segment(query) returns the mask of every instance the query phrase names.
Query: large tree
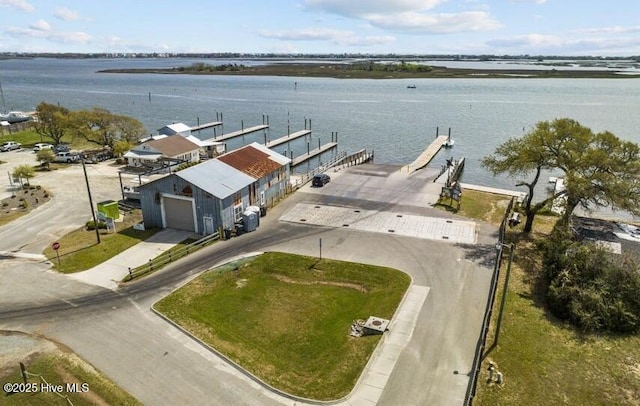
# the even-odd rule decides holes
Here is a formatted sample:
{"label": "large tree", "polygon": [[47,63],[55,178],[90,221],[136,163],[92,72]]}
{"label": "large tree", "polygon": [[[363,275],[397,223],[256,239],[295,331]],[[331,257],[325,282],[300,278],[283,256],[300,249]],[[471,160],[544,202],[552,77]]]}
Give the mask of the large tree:
{"label": "large tree", "polygon": [[37,119],[34,123],[34,128],[37,133],[44,137],[50,138],[54,144],[58,144],[62,142],[62,139],[69,129],[70,123],[70,112],[67,108],[52,104],[41,102],[36,109],[36,113]]}
{"label": "large tree", "polygon": [[72,113],[77,133],[88,141],[103,146],[113,147],[115,142],[119,140],[134,142],[147,132],[144,127],[138,120],[131,117],[114,114],[105,109],[99,108],[95,108],[91,110],[83,110]]}
{"label": "large tree", "polygon": [[[519,180],[517,185],[527,187],[529,192],[522,208],[526,217],[524,232],[531,231],[536,213],[558,197],[566,196],[566,204],[562,221],[568,225],[570,216],[578,205],[588,208],[595,206],[609,206],[626,210],[635,213],[640,212],[640,157],[637,144],[622,141],[609,132],[595,134],[588,128],[571,119],[564,118],[537,123],[534,129],[520,138],[512,138],[496,148],[494,154],[484,158],[481,164],[495,175],[504,174]],[[561,170],[566,178],[566,190],[545,198],[534,204],[534,192],[542,170]],[[533,176],[529,181],[520,179],[528,176]]]}

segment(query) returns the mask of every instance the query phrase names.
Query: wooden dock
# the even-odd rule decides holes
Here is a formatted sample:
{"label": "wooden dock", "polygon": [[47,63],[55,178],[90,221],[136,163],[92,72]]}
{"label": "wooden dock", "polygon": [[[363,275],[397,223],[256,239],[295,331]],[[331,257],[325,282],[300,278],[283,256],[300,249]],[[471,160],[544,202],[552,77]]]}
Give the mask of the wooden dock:
{"label": "wooden dock", "polygon": [[222,135],[213,139],[215,141],[223,141],[241,136],[262,130],[269,128],[269,126],[267,125],[260,125],[252,127],[225,134]]}
{"label": "wooden dock", "polygon": [[277,146],[288,142],[307,135],[311,134],[311,130],[302,130],[290,134],[286,136],[270,141],[269,141],[264,145],[268,148],[273,148]]}
{"label": "wooden dock", "polygon": [[310,159],[327,151],[337,147],[338,143],[336,142],[331,142],[321,146],[321,147],[310,151],[310,152],[299,156],[292,159],[290,166],[294,167]]}
{"label": "wooden dock", "polygon": [[415,171],[423,168],[429,164],[429,163],[448,141],[448,136],[437,136],[436,138],[414,162],[401,168],[401,171],[411,173]]}
{"label": "wooden dock", "polygon": [[214,121],[216,122],[211,122],[192,127],[191,126],[191,131],[198,131],[209,128],[214,127],[220,126],[224,123],[220,121]]}

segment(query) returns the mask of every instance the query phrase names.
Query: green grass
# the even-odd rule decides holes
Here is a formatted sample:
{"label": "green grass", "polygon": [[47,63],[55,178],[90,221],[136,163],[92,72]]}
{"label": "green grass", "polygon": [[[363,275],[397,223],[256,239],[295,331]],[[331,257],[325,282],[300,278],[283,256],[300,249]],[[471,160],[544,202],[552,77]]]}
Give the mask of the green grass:
{"label": "green grass", "polygon": [[140,214],[128,215],[124,223],[116,223],[118,233],[107,233],[104,229],[100,231],[101,244],[97,243],[95,230],[87,230],[83,227],[68,234],[57,240],[61,246],[58,253],[60,257],[60,264],[58,264],[56,253],[50,246],[44,250],[44,254],[54,265],[54,269],[63,273],[73,273],[87,270],[109,259],[151,236],[158,231],[154,229],[142,231],[134,230],[132,225],[140,220]]}
{"label": "green grass", "polygon": [[[551,405],[556,404],[579,405],[638,405],[640,397],[640,336],[584,335],[569,325],[558,320],[546,310],[540,287],[541,260],[532,238],[515,236],[518,241],[498,346],[489,354],[481,369],[475,405]],[[491,360],[505,376],[505,384],[500,386],[488,383],[487,367]],[[544,239],[556,217],[540,217],[533,226],[544,231],[535,235]],[[500,294],[496,299],[491,331],[494,332],[500,298]],[[487,349],[492,345],[493,332],[487,341]],[[506,260],[502,269],[506,269]]]}
{"label": "green grass", "polygon": [[[114,405],[141,405],[138,401],[83,361],[73,354],[64,353],[60,351],[55,351],[51,353],[39,354],[24,363],[28,373],[41,375],[49,384],[64,386],[68,383],[88,383],[88,390],[84,393],[63,392],[62,394],[67,396],[74,406],[105,404]],[[4,405],[41,405],[45,406],[56,405],[68,405],[67,400],[55,394],[42,392],[32,393],[17,393],[9,395],[2,391],[0,403]],[[23,382],[18,366],[16,365],[15,372],[8,376],[2,378],[2,382],[19,383]],[[27,382],[37,384],[38,388],[43,382],[39,377],[31,376]]]}
{"label": "green grass", "polygon": [[[0,135],[0,142],[10,141],[14,141],[22,144],[23,148],[32,148],[37,143],[45,142],[46,143],[53,143],[53,139],[46,137],[42,137],[33,129],[26,130],[8,134]],[[94,149],[99,148],[97,144],[88,142],[84,139],[72,137],[70,133],[68,133],[62,138],[62,142],[70,145],[71,149]]]}
{"label": "green grass", "polygon": [[206,273],[156,304],[155,308],[269,384],[297,396],[326,400],[340,398],[350,392],[379,341],[379,336],[353,338],[349,336],[350,325],[356,319],[365,319],[373,315],[391,319],[410,282],[408,275],[392,269],[281,253],[267,253],[230,271],[230,267]]}
{"label": "green grass", "polygon": [[462,197],[460,204],[460,208],[458,211],[455,199],[453,202],[448,198],[441,199],[435,206],[435,208],[452,212],[462,216],[487,222],[499,225],[504,215],[504,212],[511,198],[508,196],[488,193],[471,190],[463,190]]}

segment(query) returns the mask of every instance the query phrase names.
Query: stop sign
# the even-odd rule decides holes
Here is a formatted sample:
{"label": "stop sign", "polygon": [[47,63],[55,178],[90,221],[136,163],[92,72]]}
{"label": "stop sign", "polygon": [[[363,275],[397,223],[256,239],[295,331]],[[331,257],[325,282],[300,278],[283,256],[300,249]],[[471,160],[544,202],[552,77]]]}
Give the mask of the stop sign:
{"label": "stop sign", "polygon": [[57,242],[52,243],[52,249],[57,251],[60,247],[60,243],[56,241]]}

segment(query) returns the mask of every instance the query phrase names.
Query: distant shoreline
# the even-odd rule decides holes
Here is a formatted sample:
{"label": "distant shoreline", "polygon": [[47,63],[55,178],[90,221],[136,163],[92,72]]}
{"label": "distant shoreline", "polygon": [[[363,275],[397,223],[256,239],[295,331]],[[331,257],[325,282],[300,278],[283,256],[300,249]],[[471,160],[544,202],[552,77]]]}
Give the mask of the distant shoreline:
{"label": "distant shoreline", "polygon": [[620,74],[615,71],[593,70],[572,70],[498,69],[468,69],[433,66],[429,72],[383,71],[352,70],[348,68],[351,64],[321,63],[293,63],[291,64],[272,64],[256,66],[243,66],[240,70],[228,71],[201,71],[187,67],[177,68],[134,68],[101,70],[97,73],[162,74],[243,76],[277,76],[300,77],[314,77],[348,79],[411,79],[434,78],[513,78],[529,79],[536,78],[624,79],[631,79],[640,78],[640,74]]}

